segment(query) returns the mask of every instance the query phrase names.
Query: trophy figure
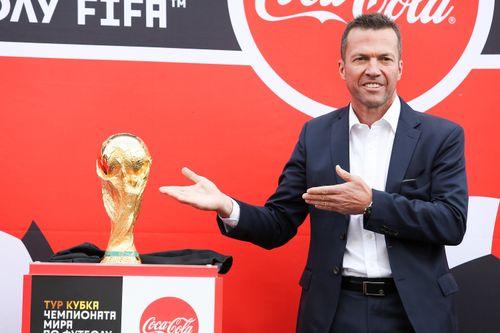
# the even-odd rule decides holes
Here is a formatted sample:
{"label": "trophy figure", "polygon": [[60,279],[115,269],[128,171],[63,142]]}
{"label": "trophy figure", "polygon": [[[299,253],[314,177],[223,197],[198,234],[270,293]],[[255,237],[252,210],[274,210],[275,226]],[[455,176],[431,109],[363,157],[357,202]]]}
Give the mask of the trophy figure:
{"label": "trophy figure", "polygon": [[123,133],[110,136],[103,144],[96,165],[97,173],[102,182],[102,195],[105,208],[111,222],[111,232],[107,248],[101,263],[118,264],[140,264],[141,260],[134,244],[133,228],[140,209],[143,192],[146,186],[152,160],[147,148],[143,141],[138,137],[131,134]]}

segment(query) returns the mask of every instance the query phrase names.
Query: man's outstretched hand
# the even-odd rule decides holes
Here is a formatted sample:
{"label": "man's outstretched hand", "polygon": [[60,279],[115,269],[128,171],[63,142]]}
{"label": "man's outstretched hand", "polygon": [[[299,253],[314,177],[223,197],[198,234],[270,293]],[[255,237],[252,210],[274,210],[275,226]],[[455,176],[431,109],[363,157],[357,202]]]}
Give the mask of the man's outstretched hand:
{"label": "man's outstretched hand", "polygon": [[232,200],[225,194],[219,190],[213,182],[206,178],[198,175],[187,167],[181,169],[183,175],[194,183],[193,185],[185,186],[163,186],[159,188],[159,192],[170,196],[182,203],[187,204],[198,209],[212,211],[216,211],[222,218],[229,217],[232,211]]}

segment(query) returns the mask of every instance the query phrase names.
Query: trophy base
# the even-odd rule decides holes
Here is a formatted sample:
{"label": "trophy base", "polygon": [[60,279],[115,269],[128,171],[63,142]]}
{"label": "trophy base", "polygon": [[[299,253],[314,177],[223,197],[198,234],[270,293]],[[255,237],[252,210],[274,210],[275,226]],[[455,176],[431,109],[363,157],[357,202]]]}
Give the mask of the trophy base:
{"label": "trophy base", "polygon": [[122,252],[110,251],[106,251],[106,252],[102,260],[101,259],[101,264],[141,264],[141,261],[138,253],[136,252]]}

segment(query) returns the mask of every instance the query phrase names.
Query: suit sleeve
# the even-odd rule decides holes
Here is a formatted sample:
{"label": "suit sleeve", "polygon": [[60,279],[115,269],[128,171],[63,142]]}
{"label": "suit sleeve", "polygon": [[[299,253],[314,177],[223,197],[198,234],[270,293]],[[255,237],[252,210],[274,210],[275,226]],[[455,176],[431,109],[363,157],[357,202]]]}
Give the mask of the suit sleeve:
{"label": "suit sleeve", "polygon": [[444,245],[458,245],[465,235],[468,200],[464,153],[464,135],[461,127],[455,126],[441,143],[434,156],[430,167],[425,174],[403,182],[399,193],[388,193],[383,191],[373,190],[373,204],[371,216],[364,221],[364,228],[391,237]]}
{"label": "suit sleeve", "polygon": [[296,235],[298,227],[302,224],[308,213],[308,206],[302,198],[302,194],[306,191],[306,185],[305,162],[306,164],[305,139],[307,124],[303,127],[298,141],[289,160],[285,166],[280,177],[276,192],[269,198],[264,206],[255,206],[236,200],[240,206],[240,219],[236,227],[228,230],[224,227],[223,223],[218,217],[218,222],[221,232],[225,235],[235,239],[247,241],[267,249],[271,249],[283,245]]}

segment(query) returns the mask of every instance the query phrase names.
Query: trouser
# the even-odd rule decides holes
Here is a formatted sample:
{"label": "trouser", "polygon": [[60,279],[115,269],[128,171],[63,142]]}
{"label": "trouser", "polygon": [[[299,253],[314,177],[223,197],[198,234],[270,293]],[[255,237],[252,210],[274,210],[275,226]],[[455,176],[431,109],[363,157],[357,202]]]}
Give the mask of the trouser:
{"label": "trouser", "polygon": [[399,296],[396,291],[385,296],[367,296],[360,292],[342,289],[340,295],[338,306],[332,327],[329,333],[415,333],[405,312]]}

